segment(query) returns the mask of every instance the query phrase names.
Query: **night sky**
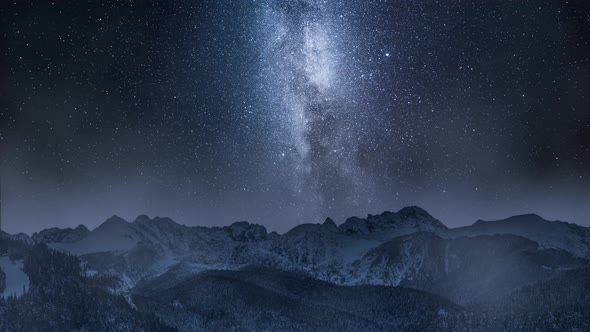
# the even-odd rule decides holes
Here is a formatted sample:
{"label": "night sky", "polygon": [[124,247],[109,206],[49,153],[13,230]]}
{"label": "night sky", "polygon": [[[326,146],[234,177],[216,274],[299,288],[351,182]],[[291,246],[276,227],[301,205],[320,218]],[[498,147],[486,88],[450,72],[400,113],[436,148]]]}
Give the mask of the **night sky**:
{"label": "night sky", "polygon": [[186,225],[225,225],[238,220],[248,220],[282,232],[302,222],[320,222],[328,215],[340,223],[347,217],[419,205],[451,227],[474,223],[478,219],[498,219],[525,212],[590,226],[590,3],[586,0],[564,1],[306,0],[16,1],[0,3],[0,124],[3,228],[9,232],[31,232],[52,226],[98,225],[114,213],[132,221],[138,214],[168,216]]}

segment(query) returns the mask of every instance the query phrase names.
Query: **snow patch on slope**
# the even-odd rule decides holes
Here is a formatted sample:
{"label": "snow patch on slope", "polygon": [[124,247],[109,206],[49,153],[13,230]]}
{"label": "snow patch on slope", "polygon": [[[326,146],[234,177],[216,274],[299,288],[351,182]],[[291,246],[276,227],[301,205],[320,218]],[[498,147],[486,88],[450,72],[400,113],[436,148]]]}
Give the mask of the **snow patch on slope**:
{"label": "snow patch on slope", "polygon": [[5,256],[0,256],[0,267],[6,275],[6,286],[4,291],[0,295],[2,297],[6,298],[12,295],[19,297],[23,295],[23,288],[28,291],[29,287],[29,279],[27,275],[22,271],[23,265],[23,261],[11,261],[9,257]]}

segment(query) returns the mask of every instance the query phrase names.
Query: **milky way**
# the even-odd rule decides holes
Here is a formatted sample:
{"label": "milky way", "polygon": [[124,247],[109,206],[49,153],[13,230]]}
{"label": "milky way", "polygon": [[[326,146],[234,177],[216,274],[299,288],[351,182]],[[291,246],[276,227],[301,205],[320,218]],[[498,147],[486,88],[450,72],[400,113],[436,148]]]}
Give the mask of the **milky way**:
{"label": "milky way", "polygon": [[288,128],[283,155],[291,160],[293,168],[293,190],[308,201],[301,208],[309,210],[314,209],[322,213],[348,205],[358,205],[371,199],[368,180],[358,162],[358,131],[360,127],[358,112],[350,102],[357,92],[349,84],[354,78],[355,73],[349,71],[342,56],[344,44],[347,39],[345,22],[342,15],[338,16],[333,4],[323,1],[271,1],[264,4],[260,30],[262,39],[262,73],[265,77],[262,89],[276,113],[276,120],[281,124],[280,128]]}
{"label": "milky way", "polygon": [[167,216],[181,223],[193,225],[225,225],[237,220],[248,220],[282,232],[302,222],[320,222],[329,215],[339,224],[347,217],[398,209],[408,205],[419,205],[450,226],[468,225],[478,219],[497,219],[520,213],[537,213],[548,219],[561,219],[587,225],[590,206],[590,5],[587,0],[554,1],[326,0],[156,0],[148,2],[130,1],[5,1],[0,4],[0,129],[3,227],[10,232],[32,232],[48,226],[97,225],[114,214],[133,220],[139,214]]}

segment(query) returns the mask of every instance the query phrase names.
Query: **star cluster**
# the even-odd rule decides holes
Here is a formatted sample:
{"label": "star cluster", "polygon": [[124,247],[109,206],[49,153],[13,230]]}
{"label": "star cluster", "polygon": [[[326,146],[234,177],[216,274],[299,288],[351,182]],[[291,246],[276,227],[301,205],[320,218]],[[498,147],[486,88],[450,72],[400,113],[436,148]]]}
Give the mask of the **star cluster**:
{"label": "star cluster", "polygon": [[0,3],[1,42],[0,81],[0,127],[3,227],[10,231],[35,231],[47,225],[74,226],[82,222],[92,227],[114,213],[129,218],[142,213],[167,216],[185,224],[222,225],[240,219],[261,223],[281,232],[299,223],[392,210],[408,205],[420,205],[452,227],[472,222],[477,218],[500,218],[511,214],[531,212],[588,225],[590,194],[590,7],[584,0],[499,2],[455,1],[318,0],[128,1],[20,1]]}

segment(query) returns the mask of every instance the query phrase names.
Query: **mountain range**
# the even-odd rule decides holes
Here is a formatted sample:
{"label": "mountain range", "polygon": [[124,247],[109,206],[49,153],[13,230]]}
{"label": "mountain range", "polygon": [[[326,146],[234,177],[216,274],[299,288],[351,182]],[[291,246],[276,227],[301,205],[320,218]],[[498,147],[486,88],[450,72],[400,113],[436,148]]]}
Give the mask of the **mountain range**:
{"label": "mountain range", "polygon": [[[82,225],[75,228],[48,228],[30,236],[0,234],[0,238],[31,245],[45,244],[49,249],[73,255],[80,260],[82,273],[89,278],[106,278],[111,280],[103,286],[111,293],[123,297],[133,309],[155,315],[165,324],[180,330],[210,329],[263,330],[316,330],[331,316],[347,317],[331,323],[329,330],[357,330],[364,326],[368,330],[425,330],[429,327],[475,330],[491,331],[516,318],[506,311],[505,303],[519,303],[521,309],[531,304],[522,299],[538,294],[538,287],[558,288],[556,280],[571,279],[570,287],[580,292],[588,287],[586,279],[590,256],[590,228],[559,221],[549,221],[531,213],[496,221],[477,220],[473,225],[451,229],[419,207],[407,207],[395,212],[385,212],[364,218],[352,217],[339,225],[329,218],[318,224],[301,224],[283,234],[268,232],[264,226],[241,221],[224,227],[191,227],[179,224],[168,218],[140,216],[130,223],[114,215],[92,231]],[[586,292],[548,309],[554,312],[589,301]],[[559,323],[584,326],[587,308]],[[482,316],[491,311],[505,313],[484,325]],[[524,310],[517,322],[539,321],[528,311]],[[396,307],[396,313],[386,312],[386,303]],[[249,312],[248,320],[242,321],[239,312]],[[429,313],[421,318],[411,316],[417,312]],[[375,306],[367,312],[367,303]]]}

